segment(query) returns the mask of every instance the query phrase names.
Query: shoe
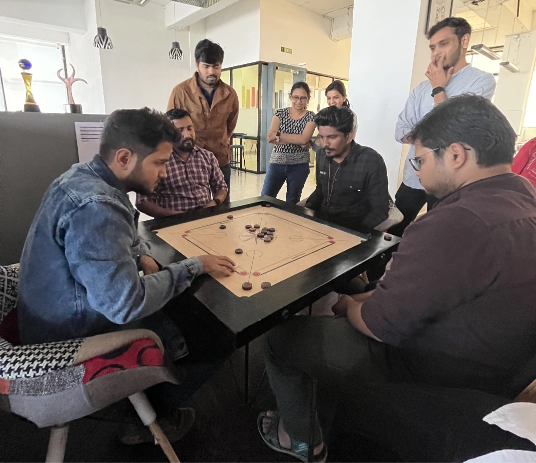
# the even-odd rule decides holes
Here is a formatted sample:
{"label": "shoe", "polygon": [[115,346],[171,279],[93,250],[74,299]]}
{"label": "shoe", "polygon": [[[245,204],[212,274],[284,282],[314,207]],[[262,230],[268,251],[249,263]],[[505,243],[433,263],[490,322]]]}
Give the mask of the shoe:
{"label": "shoe", "polygon": [[[257,419],[257,428],[262,438],[266,445],[275,451],[289,455],[303,462],[308,462],[308,444],[306,443],[297,441],[291,438],[291,448],[290,449],[282,447],[279,441],[278,432],[278,428],[280,416],[275,410],[270,418],[265,411],[260,413]],[[320,453],[314,456],[314,463],[325,463],[327,458],[327,447],[325,443]],[[270,427],[268,432],[264,433],[263,428],[263,419],[270,419]]]}
{"label": "shoe", "polygon": [[[170,443],[176,442],[183,438],[189,431],[193,425],[195,420],[195,411],[191,408],[179,408],[172,414],[159,419],[157,416],[157,422],[168,439]],[[135,445],[143,443],[154,443],[154,437],[148,427],[144,426],[141,420],[134,422],[127,422],[123,423],[119,431],[119,437],[121,442],[126,445]]]}

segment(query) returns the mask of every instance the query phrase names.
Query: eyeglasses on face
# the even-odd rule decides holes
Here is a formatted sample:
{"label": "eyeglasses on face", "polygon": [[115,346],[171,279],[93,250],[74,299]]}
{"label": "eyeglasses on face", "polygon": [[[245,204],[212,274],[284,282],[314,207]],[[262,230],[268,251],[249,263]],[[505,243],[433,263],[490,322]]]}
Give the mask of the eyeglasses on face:
{"label": "eyeglasses on face", "polygon": [[[437,151],[442,148],[441,147],[437,147],[439,148],[432,149],[423,153],[418,157],[410,158],[409,161],[411,165],[416,171],[420,171],[422,164],[425,160],[421,157],[428,153]],[[467,151],[471,150],[471,148],[466,147],[462,147]]]}
{"label": "eyeglasses on face", "polygon": [[291,100],[295,102],[301,101],[302,102],[306,102],[308,99],[309,98],[305,96],[299,97],[301,96],[291,95]]}
{"label": "eyeglasses on face", "polygon": [[422,164],[425,160],[421,157],[428,153],[437,151],[441,148],[439,146],[438,148],[427,151],[423,153],[418,157],[410,158],[409,161],[411,165],[415,170],[416,171],[420,171]]}

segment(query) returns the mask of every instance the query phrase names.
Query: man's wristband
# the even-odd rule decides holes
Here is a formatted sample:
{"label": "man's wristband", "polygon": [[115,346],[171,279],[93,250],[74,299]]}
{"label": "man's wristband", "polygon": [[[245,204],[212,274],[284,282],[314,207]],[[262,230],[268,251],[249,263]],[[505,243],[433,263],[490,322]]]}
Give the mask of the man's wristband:
{"label": "man's wristband", "polygon": [[221,205],[222,201],[218,198],[214,197],[216,198],[213,198],[213,201],[217,203],[215,204],[219,205],[217,206]]}
{"label": "man's wristband", "polygon": [[434,97],[438,94],[442,92],[445,92],[445,88],[443,87],[437,87],[433,89],[431,96]]}

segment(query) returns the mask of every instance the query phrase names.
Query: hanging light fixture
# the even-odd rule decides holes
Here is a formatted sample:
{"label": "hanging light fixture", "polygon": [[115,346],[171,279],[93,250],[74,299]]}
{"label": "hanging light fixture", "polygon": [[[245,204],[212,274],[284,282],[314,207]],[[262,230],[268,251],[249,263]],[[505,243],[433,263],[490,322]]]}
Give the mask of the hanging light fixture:
{"label": "hanging light fixture", "polygon": [[520,70],[515,64],[510,62],[511,61],[504,61],[506,62],[501,62],[500,65],[501,66],[509,71],[513,73],[519,73],[520,71]]}
{"label": "hanging light fixture", "polygon": [[484,44],[479,44],[471,46],[473,47],[470,48],[477,53],[482,55],[492,60],[499,60],[500,56]]}
{"label": "hanging light fixture", "polygon": [[[169,52],[169,58],[175,60],[182,60],[183,58],[183,51],[181,50],[179,42],[177,40],[177,29],[175,29],[175,39],[172,43],[172,47],[170,51]],[[176,3],[174,3],[173,8],[173,21],[175,21],[176,15],[176,11],[175,9]]]}
{"label": "hanging light fixture", "polygon": [[107,33],[106,29],[102,27],[98,27],[98,34],[95,36],[93,45],[97,48],[104,49],[113,49],[113,44],[111,40],[107,35]]}
{"label": "hanging light fixture", "polygon": [[171,50],[169,52],[169,58],[171,59],[178,60],[182,60],[183,58],[183,52],[180,47],[180,45],[178,41],[173,41]]}
{"label": "hanging light fixture", "polygon": [[[98,32],[94,39],[93,45],[97,48],[104,49],[113,49],[113,44],[111,40],[107,35],[106,29],[102,27],[97,27]],[[99,14],[100,22],[102,25],[102,20],[101,7],[100,0],[98,4],[99,8]]]}

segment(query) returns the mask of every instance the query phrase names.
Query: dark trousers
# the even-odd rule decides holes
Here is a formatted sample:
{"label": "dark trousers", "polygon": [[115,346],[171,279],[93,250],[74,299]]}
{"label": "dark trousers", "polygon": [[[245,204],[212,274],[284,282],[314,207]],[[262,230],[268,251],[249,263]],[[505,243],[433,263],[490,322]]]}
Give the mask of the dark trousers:
{"label": "dark trousers", "polygon": [[[322,438],[321,426],[326,431],[332,414],[325,402],[331,406],[338,401],[351,412],[349,416],[354,422],[353,428],[367,434],[367,427],[375,437],[381,437],[382,433],[391,438],[390,445],[395,446],[397,434],[405,431],[403,418],[408,414],[408,420],[413,419],[413,425],[418,427],[419,421],[415,414],[420,408],[414,408],[421,390],[428,403],[426,413],[434,417],[434,401],[448,411],[450,388],[478,390],[471,393],[477,395],[496,397],[494,404],[510,403],[509,398],[496,398],[497,391],[503,390],[509,379],[490,367],[463,360],[432,353],[424,355],[401,350],[369,338],[353,327],[345,317],[313,317],[297,316],[269,331],[264,339],[266,369],[285,429],[293,439],[303,442],[309,442],[309,413],[311,376],[317,380],[319,393],[317,402],[319,414],[316,421],[315,444],[319,443]],[[421,434],[426,432],[426,419],[420,422]],[[436,430],[440,430],[440,418],[436,416]],[[399,383],[409,383],[398,390]],[[470,443],[471,435],[469,430],[466,437]],[[442,397],[442,391],[447,391],[447,397]],[[470,406],[472,400],[468,399],[466,403]],[[458,438],[464,437],[458,432]]]}
{"label": "dark trousers", "polygon": [[225,202],[230,202],[230,190],[231,170],[231,166],[232,165],[228,164],[225,166],[220,166],[220,168],[223,174],[226,185],[227,183],[228,193]]}
{"label": "dark trousers", "polygon": [[405,230],[415,219],[422,208],[426,203],[429,212],[438,200],[438,199],[433,196],[426,194],[425,190],[416,189],[409,187],[402,182],[397,192],[395,198],[395,206],[401,211],[404,216],[404,218],[399,224],[395,225],[388,230],[389,233],[397,236],[402,237]]}

